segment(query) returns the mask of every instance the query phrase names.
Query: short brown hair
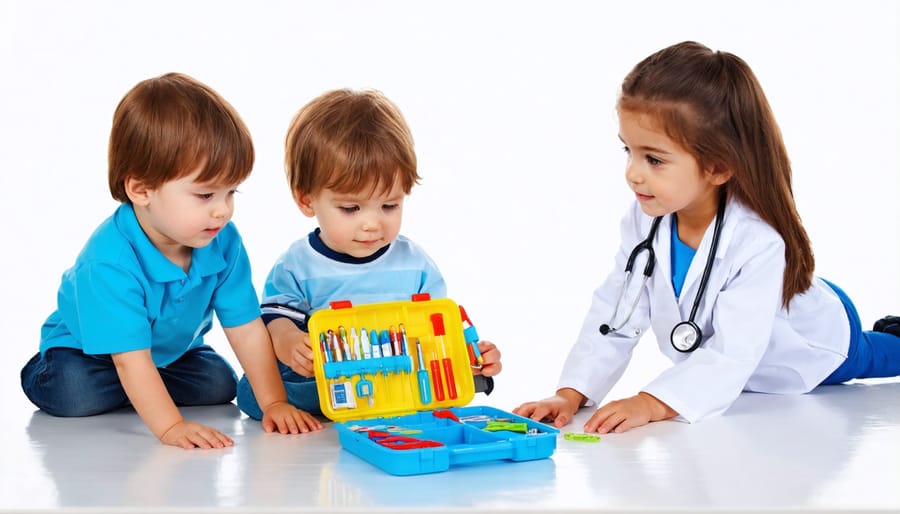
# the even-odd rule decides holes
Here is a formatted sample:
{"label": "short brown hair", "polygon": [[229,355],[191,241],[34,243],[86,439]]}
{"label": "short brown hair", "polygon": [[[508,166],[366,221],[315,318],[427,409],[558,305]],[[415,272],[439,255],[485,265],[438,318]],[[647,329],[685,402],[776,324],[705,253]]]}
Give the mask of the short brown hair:
{"label": "short brown hair", "polygon": [[156,188],[169,181],[183,177],[202,165],[197,182],[219,181],[225,184],[237,184],[249,176],[254,160],[254,150],[249,131],[235,109],[216,92],[206,85],[184,74],[170,73],[139,82],[124,96],[115,110],[109,143],[109,187],[113,198],[122,202],[129,202],[124,186],[126,178],[137,178],[150,188]]}
{"label": "short brown hair", "polygon": [[371,192],[390,188],[396,179],[400,180],[404,192],[408,194],[419,179],[412,135],[406,122],[398,107],[379,91],[341,89],[327,92],[312,100],[298,111],[291,122],[286,139],[285,170],[293,194],[315,195],[325,189],[331,189],[341,193],[360,191],[365,188],[371,188]]}

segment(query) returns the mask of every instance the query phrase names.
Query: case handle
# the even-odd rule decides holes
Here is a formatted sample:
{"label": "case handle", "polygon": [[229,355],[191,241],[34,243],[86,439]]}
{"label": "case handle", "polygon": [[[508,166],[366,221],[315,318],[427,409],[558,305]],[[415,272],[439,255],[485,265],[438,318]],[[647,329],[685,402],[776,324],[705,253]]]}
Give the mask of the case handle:
{"label": "case handle", "polygon": [[500,440],[494,442],[453,446],[449,446],[450,460],[451,464],[457,464],[474,463],[493,460],[513,459],[514,455],[514,448],[511,440]]}

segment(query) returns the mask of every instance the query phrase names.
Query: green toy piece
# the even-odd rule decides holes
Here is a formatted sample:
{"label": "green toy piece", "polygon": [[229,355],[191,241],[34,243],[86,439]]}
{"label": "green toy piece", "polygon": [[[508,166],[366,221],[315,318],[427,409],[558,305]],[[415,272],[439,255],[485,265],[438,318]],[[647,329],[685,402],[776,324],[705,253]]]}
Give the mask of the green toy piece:
{"label": "green toy piece", "polygon": [[571,441],[588,442],[597,442],[602,438],[598,435],[583,433],[566,433],[563,437],[567,440]]}
{"label": "green toy piece", "polygon": [[527,433],[528,430],[527,423],[523,422],[515,423],[517,422],[511,422],[491,421],[486,424],[484,430],[491,432],[500,431],[510,431],[520,433]]}

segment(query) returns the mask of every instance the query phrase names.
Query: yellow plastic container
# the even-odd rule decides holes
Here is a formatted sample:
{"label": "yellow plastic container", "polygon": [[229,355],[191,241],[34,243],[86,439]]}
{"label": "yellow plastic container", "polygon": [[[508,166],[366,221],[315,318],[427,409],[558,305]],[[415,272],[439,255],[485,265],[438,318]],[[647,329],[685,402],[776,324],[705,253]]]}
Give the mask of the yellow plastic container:
{"label": "yellow plastic container", "polygon": [[[459,305],[449,299],[431,299],[424,295],[409,301],[385,302],[352,306],[347,302],[334,302],[331,309],[316,311],[310,318],[308,326],[313,349],[315,374],[322,413],[330,419],[340,421],[396,416],[422,411],[466,405],[473,399],[475,392],[470,356],[467,348]],[[364,329],[368,340],[368,349],[362,333]],[[391,341],[392,331],[397,336]]]}

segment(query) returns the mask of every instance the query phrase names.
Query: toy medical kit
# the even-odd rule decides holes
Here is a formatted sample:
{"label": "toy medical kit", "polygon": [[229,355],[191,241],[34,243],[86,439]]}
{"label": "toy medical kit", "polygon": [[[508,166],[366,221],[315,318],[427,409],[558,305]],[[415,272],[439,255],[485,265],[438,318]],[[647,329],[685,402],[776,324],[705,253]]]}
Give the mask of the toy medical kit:
{"label": "toy medical kit", "polygon": [[447,471],[451,466],[489,461],[525,461],[550,457],[555,449],[558,429],[491,407],[467,406],[476,392],[473,368],[480,368],[484,361],[477,349],[478,336],[464,309],[448,299],[431,299],[426,295],[415,295],[412,300],[355,305],[345,302],[333,302],[330,309],[316,311],[308,320],[309,334],[320,343],[313,346],[315,377],[323,414],[334,421],[341,445],[346,450],[391,474],[410,475]]}

